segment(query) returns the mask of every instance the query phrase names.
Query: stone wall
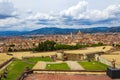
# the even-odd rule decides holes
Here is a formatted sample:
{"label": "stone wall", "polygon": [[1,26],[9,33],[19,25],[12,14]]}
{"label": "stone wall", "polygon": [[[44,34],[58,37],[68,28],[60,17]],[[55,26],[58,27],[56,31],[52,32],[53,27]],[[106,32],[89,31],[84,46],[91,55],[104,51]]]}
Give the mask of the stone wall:
{"label": "stone wall", "polygon": [[67,55],[67,60],[77,60],[78,61],[82,60],[86,60],[90,59],[88,60],[94,59],[96,54],[100,55],[104,53],[102,52],[94,52],[96,53],[84,54],[76,54],[72,53],[74,54],[70,53],[65,53],[66,57]]}
{"label": "stone wall", "polygon": [[67,60],[78,60],[76,61],[83,60],[84,59],[84,55],[82,54],[64,54],[67,56]]}
{"label": "stone wall", "polygon": [[8,60],[1,64],[0,65],[0,69],[1,69],[14,59],[15,58],[12,58]]}
{"label": "stone wall", "polygon": [[[112,67],[112,63],[110,62],[113,60],[110,61],[96,54],[95,57],[96,61],[98,61],[107,65]],[[120,65],[116,64],[116,67],[119,68],[120,68]]]}

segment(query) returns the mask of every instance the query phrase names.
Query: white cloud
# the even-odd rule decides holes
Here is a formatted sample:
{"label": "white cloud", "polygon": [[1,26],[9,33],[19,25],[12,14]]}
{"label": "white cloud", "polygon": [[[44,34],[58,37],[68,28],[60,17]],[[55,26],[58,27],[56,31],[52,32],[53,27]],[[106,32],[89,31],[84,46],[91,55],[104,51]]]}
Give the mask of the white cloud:
{"label": "white cloud", "polygon": [[0,15],[12,15],[12,13],[13,13],[15,9],[13,4],[10,2],[0,2]]}
{"label": "white cloud", "polygon": [[14,24],[18,22],[18,19],[14,18],[9,18],[5,19],[1,19],[0,21],[0,25],[3,26],[7,25]]}
{"label": "white cloud", "polygon": [[[60,12],[60,14],[57,14],[53,12],[49,13],[45,13],[37,12],[39,13],[34,12],[33,13],[31,9],[28,9],[28,11],[22,12],[16,11],[14,8],[13,4],[10,3],[10,2],[5,5],[0,5],[0,14],[10,15],[14,15],[18,14],[17,17],[18,18],[12,17],[4,19],[0,19],[0,29],[4,26],[6,30],[30,30],[37,29],[43,27],[50,26],[55,27],[70,28],[82,28],[86,27],[107,26],[120,25],[119,20],[120,22],[120,5],[113,5],[109,6],[106,8],[102,10],[97,10],[99,9],[93,10],[88,10],[88,2],[84,1],[80,1],[78,4]],[[11,26],[11,28],[7,28],[7,26]],[[7,9],[11,9],[7,11]],[[6,9],[6,10],[2,10],[5,9]],[[10,5],[7,5],[8,4]]]}
{"label": "white cloud", "polygon": [[88,19],[92,20],[93,21],[97,21],[107,19],[109,18],[109,14],[106,12],[98,10],[94,10],[92,11],[91,11],[87,13],[88,15]]}
{"label": "white cloud", "polygon": [[120,12],[120,5],[112,5],[108,6],[105,10],[110,13],[113,14],[117,12]]}
{"label": "white cloud", "polygon": [[111,19],[115,18],[113,19],[119,19],[120,17],[120,5],[111,5],[106,8],[107,9],[101,10],[96,10],[90,11],[87,13],[90,20],[100,20]]}
{"label": "white cloud", "polygon": [[87,9],[88,5],[88,2],[84,1],[80,1],[77,5],[71,7],[66,10],[61,11],[60,14],[61,15],[64,17],[64,16],[68,16],[74,19],[79,19],[77,20],[82,19],[88,19],[92,21],[96,21],[103,20],[111,18],[115,18],[120,17],[120,5],[111,5],[106,8],[103,10],[96,10],[98,9],[94,10],[89,10]]}
{"label": "white cloud", "polygon": [[71,7],[66,10],[60,12],[61,15],[66,16],[74,16],[74,17],[78,16],[78,15],[83,13],[87,11],[87,8],[88,2],[84,1],[80,1],[77,5]]}
{"label": "white cloud", "polygon": [[35,14],[29,16],[28,19],[30,20],[34,20],[45,19],[49,20],[54,19],[54,17],[48,14],[42,13],[36,13],[38,14],[33,15]]}
{"label": "white cloud", "polygon": [[120,19],[120,5],[112,5],[108,6],[105,10],[109,15],[110,17],[117,18],[119,17]]}

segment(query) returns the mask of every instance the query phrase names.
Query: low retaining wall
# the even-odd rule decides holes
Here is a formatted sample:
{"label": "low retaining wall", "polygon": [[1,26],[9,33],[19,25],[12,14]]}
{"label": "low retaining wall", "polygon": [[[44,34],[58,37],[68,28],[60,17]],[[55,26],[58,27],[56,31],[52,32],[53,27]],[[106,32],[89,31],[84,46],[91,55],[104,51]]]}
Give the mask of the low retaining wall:
{"label": "low retaining wall", "polygon": [[[100,56],[97,55],[95,56],[97,61],[97,57],[100,59],[98,61],[107,65],[112,67],[112,65],[111,61],[108,60]],[[120,65],[117,65],[116,63],[116,67],[119,68],[120,68]]]}
{"label": "low retaining wall", "polygon": [[101,57],[99,57],[99,60],[100,62],[110,66],[112,66],[111,62]]}
{"label": "low retaining wall", "polygon": [[66,57],[67,55],[67,60],[73,60],[74,61],[78,60],[79,61],[84,59],[84,55],[82,54],[69,54],[65,53]]}
{"label": "low retaining wall", "polygon": [[17,80],[24,80],[25,77],[28,77],[26,76],[33,73],[33,70],[30,71],[25,72],[27,71],[25,71],[19,76]]}
{"label": "low retaining wall", "polygon": [[88,72],[93,73],[105,73],[107,71],[105,70],[94,70],[96,71],[88,70],[47,70],[37,69],[33,69],[33,73],[38,73],[36,72],[40,73],[38,72],[43,73],[75,73],[73,74],[78,73],[84,73],[82,74],[86,73],[90,73]]}
{"label": "low retaining wall", "polygon": [[80,70],[45,70],[37,69],[33,69],[35,70],[31,70],[26,72],[25,71],[21,74],[17,80],[24,80],[25,78],[26,77],[30,74],[34,74],[35,71],[42,72],[44,74],[45,73],[49,74],[50,73],[56,73],[54,74],[59,73],[63,73],[61,74],[65,73],[63,74],[67,73],[65,74],[70,73],[74,73],[75,75],[75,72],[81,72],[82,74],[86,73],[84,74],[88,73],[92,74],[90,73],[96,73],[94,74],[99,73],[107,74],[106,73],[106,71],[94,71]]}
{"label": "low retaining wall", "polygon": [[63,71],[68,72],[106,72],[106,70],[48,70],[36,69],[31,70],[34,71],[58,71],[65,72]]}
{"label": "low retaining wall", "polygon": [[15,58],[12,58],[8,60],[1,64],[0,65],[0,70],[2,68],[14,59]]}

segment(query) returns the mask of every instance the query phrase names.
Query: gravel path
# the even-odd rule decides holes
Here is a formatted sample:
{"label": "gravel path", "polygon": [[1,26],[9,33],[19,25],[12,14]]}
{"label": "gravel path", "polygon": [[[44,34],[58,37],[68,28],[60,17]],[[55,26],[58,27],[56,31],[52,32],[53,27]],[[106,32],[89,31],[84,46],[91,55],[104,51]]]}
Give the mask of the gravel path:
{"label": "gravel path", "polygon": [[71,70],[84,70],[84,68],[76,61],[68,61],[62,62],[64,61],[51,62],[43,62],[41,61],[37,63],[33,68],[34,69],[45,69],[46,68],[46,64],[52,64],[63,63],[67,63],[67,64]]}
{"label": "gravel path", "polygon": [[74,61],[66,61],[66,62],[72,71],[73,70],[84,70],[84,69],[78,62]]}
{"label": "gravel path", "polygon": [[45,69],[46,67],[46,62],[39,61],[33,68],[34,69]]}

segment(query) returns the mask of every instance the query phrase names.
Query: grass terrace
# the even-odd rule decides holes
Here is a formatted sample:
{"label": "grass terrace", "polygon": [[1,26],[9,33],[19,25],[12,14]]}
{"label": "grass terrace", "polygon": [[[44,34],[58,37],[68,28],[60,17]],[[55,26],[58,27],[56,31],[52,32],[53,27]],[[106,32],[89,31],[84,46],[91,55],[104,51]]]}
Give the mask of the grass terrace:
{"label": "grass terrace", "polygon": [[84,69],[89,70],[106,70],[108,66],[102,63],[94,61],[90,61],[92,62],[79,62],[79,63]]}
{"label": "grass terrace", "polygon": [[[49,57],[45,57],[43,58],[39,57],[35,57],[33,58],[29,58],[24,60],[16,59],[9,65],[8,66],[8,71],[7,78],[6,79],[2,78],[2,80],[17,80],[17,79],[25,69],[26,67],[30,67],[28,68],[32,69],[34,65],[35,65],[37,61],[50,61],[48,62],[52,61]],[[0,72],[0,74],[1,74],[5,71],[4,70]]]}
{"label": "grass terrace", "polygon": [[30,57],[32,58],[25,59],[25,61],[33,63],[35,63],[35,64],[39,61],[52,62],[52,58],[51,60],[50,57]]}
{"label": "grass terrace", "polygon": [[70,70],[70,69],[66,63],[57,63],[55,64],[47,64],[46,67],[47,70]]}
{"label": "grass terrace", "polygon": [[[6,79],[2,78],[2,80],[16,80],[21,74],[25,69],[25,67],[29,66],[30,70],[34,65],[30,64],[18,59],[15,59],[8,67],[8,71],[7,78]],[[0,72],[3,73],[4,69],[3,71]]]}

